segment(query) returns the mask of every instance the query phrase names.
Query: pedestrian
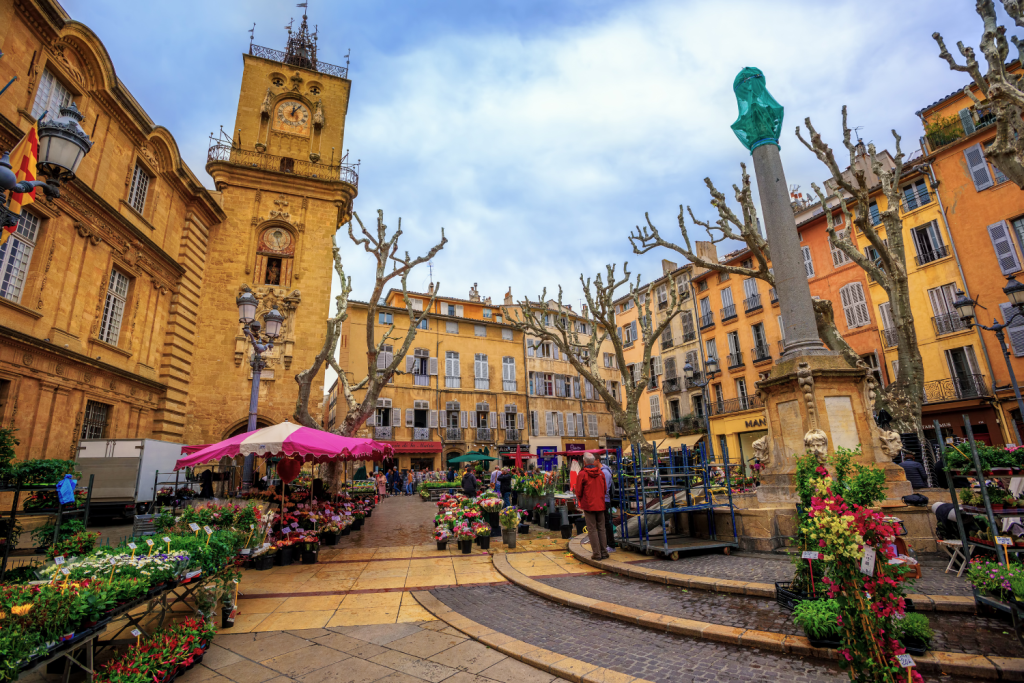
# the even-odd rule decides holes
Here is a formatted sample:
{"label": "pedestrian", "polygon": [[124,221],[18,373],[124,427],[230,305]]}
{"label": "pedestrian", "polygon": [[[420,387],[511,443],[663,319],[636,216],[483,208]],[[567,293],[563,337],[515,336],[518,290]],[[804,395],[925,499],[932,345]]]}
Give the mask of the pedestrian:
{"label": "pedestrian", "polygon": [[405,489],[406,495],[412,496],[414,492],[414,471],[410,469],[406,472],[405,477]]}
{"label": "pedestrian", "polygon": [[404,482],[402,473],[396,467],[394,471],[394,477],[393,481],[394,487],[394,491],[395,495],[401,495],[403,492]]}
{"label": "pedestrian", "polygon": [[505,508],[512,505],[511,499],[512,493],[512,480],[513,478],[510,470],[508,467],[504,467],[501,471],[500,475],[497,480]]}
{"label": "pedestrian", "polygon": [[495,467],[490,475],[490,482],[492,489],[497,493],[499,493],[498,477],[501,475],[501,468]]}
{"label": "pedestrian", "polygon": [[478,481],[476,478],[472,467],[467,467],[461,481],[464,495],[472,498],[477,495]]}
{"label": "pedestrian", "polygon": [[452,483],[455,479],[455,466],[450,466],[447,472],[446,476],[447,482]]}
{"label": "pedestrian", "polygon": [[614,527],[611,520],[612,498],[611,499],[612,471],[606,462],[601,462],[601,469],[606,479],[605,502],[605,524],[606,540],[608,544],[606,547],[606,554],[615,552],[614,542]]}
{"label": "pedestrian", "polygon": [[378,471],[375,476],[376,489],[378,494],[381,498],[386,497],[387,493],[387,482],[386,478],[383,473]]}
{"label": "pedestrian", "polygon": [[923,488],[927,488],[927,475],[924,466],[920,463],[916,461],[914,454],[907,454],[902,462],[898,464],[905,470],[906,478],[911,484],[913,489]]}
{"label": "pedestrian", "polygon": [[579,507],[583,510],[589,537],[593,560],[600,560],[609,558],[607,550],[607,538],[605,524],[605,501],[606,483],[605,476],[592,453],[586,453],[583,459],[583,469],[577,476],[573,492],[576,496]]}

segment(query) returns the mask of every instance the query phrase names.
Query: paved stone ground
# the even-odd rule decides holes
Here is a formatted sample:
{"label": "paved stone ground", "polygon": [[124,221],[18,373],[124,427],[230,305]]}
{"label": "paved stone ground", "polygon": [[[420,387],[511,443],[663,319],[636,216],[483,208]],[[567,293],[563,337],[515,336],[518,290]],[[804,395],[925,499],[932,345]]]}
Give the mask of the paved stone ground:
{"label": "paved stone ground", "polygon": [[[790,581],[793,575],[793,567],[788,557],[765,553],[743,553],[728,556],[715,554],[681,557],[678,561],[660,560],[644,561],[643,566],[655,569],[686,574],[752,582],[773,583],[777,581]],[[946,563],[936,555],[922,557],[922,579],[909,583],[907,592],[935,595],[972,595],[971,588],[963,578],[957,578],[954,573],[944,574]]]}
{"label": "paved stone ground", "polygon": [[[537,579],[550,586],[590,598],[605,600],[639,609],[716,624],[804,636],[803,630],[793,622],[791,614],[780,608],[776,602],[762,598],[686,589],[632,579],[613,574],[555,577]],[[932,643],[933,650],[1015,657],[1020,656],[1020,646],[1009,632],[1009,625],[995,620],[969,615],[928,612],[927,616],[936,635]]]}
{"label": "paved stone ground", "polygon": [[433,590],[432,594],[461,615],[502,633],[566,656],[658,683],[688,683],[696,681],[728,681],[732,683],[774,681],[845,681],[849,678],[830,663],[659,632],[556,605],[515,586],[505,585],[474,588]]}

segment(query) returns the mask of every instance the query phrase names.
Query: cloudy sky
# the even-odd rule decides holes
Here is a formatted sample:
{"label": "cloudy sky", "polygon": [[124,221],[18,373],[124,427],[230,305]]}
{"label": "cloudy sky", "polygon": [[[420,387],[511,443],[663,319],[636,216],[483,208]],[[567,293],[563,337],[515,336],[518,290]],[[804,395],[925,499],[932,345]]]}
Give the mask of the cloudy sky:
{"label": "cloudy sky", "polygon": [[[465,298],[472,283],[498,301],[510,286],[517,297],[565,285],[567,303],[580,301],[579,273],[592,276],[610,262],[624,262],[647,280],[659,273],[662,253],[634,256],[625,237],[647,212],[666,234],[673,234],[679,204],[691,204],[699,215],[711,216],[702,179],[709,175],[720,188],[737,181],[739,164],[750,157],[728,128],[737,115],[731,80],[744,65],[760,66],[776,99],[786,106],[782,153],[789,183],[803,186],[822,181],[824,169],[795,138],[793,128],[808,115],[833,144],[839,144],[840,107],[846,103],[863,139],[891,148],[893,127],[901,133],[905,152],[917,147],[922,128],[914,112],[964,84],[939,58],[931,32],[941,31],[951,49],[958,39],[977,46],[982,26],[970,0],[933,0],[924,12],[920,3],[886,0],[741,2],[737,1],[475,0],[310,0],[310,20],[319,26],[321,60],[340,65],[351,48],[352,95],[344,144],[362,162],[356,210],[371,222],[379,207],[393,226],[402,216],[406,250],[422,254],[445,230],[450,242],[434,261],[434,277],[447,293]],[[288,19],[302,15],[294,0],[134,2],[119,0],[61,0],[70,14],[91,27],[106,44],[121,79],[155,121],[171,129],[194,172],[210,186],[204,167],[209,132],[232,127],[244,53],[255,21],[255,43],[283,50]],[[370,262],[364,252],[342,251],[358,297],[369,292]],[[425,266],[409,283],[425,290],[430,276]]]}

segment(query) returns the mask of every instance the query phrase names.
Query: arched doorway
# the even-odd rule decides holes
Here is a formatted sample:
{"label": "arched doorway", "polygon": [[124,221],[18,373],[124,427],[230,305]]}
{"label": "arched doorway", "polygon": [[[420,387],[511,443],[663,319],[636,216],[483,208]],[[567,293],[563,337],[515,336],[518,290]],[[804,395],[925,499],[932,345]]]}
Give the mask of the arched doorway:
{"label": "arched doorway", "polygon": [[[248,426],[248,417],[246,419],[238,422],[228,427],[223,434],[222,439],[227,439],[249,431]],[[275,423],[265,418],[257,416],[257,429],[271,426]]]}

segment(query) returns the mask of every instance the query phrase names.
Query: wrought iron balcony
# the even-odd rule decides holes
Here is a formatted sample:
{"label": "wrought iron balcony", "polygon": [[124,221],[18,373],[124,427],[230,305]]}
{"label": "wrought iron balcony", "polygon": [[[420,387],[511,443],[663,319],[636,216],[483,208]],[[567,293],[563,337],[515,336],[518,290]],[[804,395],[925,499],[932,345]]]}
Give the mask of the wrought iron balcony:
{"label": "wrought iron balcony", "polygon": [[774,287],[769,289],[770,301],[772,305],[778,303],[778,297],[776,289]]}
{"label": "wrought iron balcony", "polygon": [[430,375],[417,374],[413,375],[414,379],[414,386],[430,386]]}
{"label": "wrought iron balcony", "polygon": [[662,417],[660,414],[650,415],[650,429],[662,429]]}
{"label": "wrought iron balcony", "polygon": [[665,394],[677,393],[682,390],[682,383],[681,378],[675,377],[673,378],[666,378],[663,383],[663,390]]}
{"label": "wrought iron balcony", "polygon": [[734,304],[721,308],[721,318],[723,322],[730,319],[737,317],[737,313],[736,308]]}
{"label": "wrought iron balcony", "polygon": [[714,325],[713,313],[711,311],[705,315],[700,316],[699,321],[700,330]]}
{"label": "wrought iron balcony", "polygon": [[720,401],[712,401],[709,403],[710,415],[720,415],[743,411],[751,409],[764,407],[762,401],[756,396],[745,397]]}
{"label": "wrought iron balcony", "polygon": [[691,342],[696,340],[696,331],[691,331],[689,332],[684,332],[683,337],[683,343]]}
{"label": "wrought iron balcony", "polygon": [[696,413],[692,413],[681,417],[666,421],[665,426],[666,431],[672,434],[686,434],[704,432],[704,427],[701,416]]}
{"label": "wrought iron balcony", "polygon": [[208,162],[225,162],[236,165],[267,171],[275,171],[304,177],[328,180],[338,180],[347,183],[358,188],[358,164],[341,163],[333,165],[316,163],[307,160],[261,153],[255,150],[245,150],[216,142],[208,148]]}
{"label": "wrought iron balcony", "polygon": [[946,257],[950,255],[950,249],[948,245],[942,245],[930,251],[915,256],[915,263],[919,266],[921,266]]}
{"label": "wrought iron balcony", "polygon": [[392,426],[374,426],[374,438],[377,439],[391,440],[393,438],[392,433]]}
{"label": "wrought iron balcony", "polygon": [[958,118],[953,119],[941,126],[930,127],[924,136],[928,143],[929,152],[954,142],[965,136],[990,125],[995,122],[995,116],[991,107],[980,110],[977,120],[972,119],[973,130],[969,132],[965,131],[962,120]]}
{"label": "wrought iron balcony", "polygon": [[762,306],[760,294],[756,294],[744,300],[744,308],[746,313],[762,308]]}
{"label": "wrought iron balcony", "polygon": [[321,73],[347,79],[348,75],[348,66],[343,67],[312,59],[307,56],[291,55],[281,51],[261,46],[250,44],[249,55],[292,66],[308,69]]}
{"label": "wrought iron balcony", "polygon": [[476,377],[474,383],[475,389],[480,390],[489,390],[489,378],[484,378]]}
{"label": "wrought iron balcony", "polygon": [[623,348],[625,349],[632,348],[635,342],[635,340],[631,339],[623,343]]}
{"label": "wrought iron balcony", "polygon": [[924,383],[924,403],[931,403],[987,396],[992,394],[983,375],[978,375],[969,375]]}
{"label": "wrought iron balcony", "polygon": [[505,439],[504,439],[506,443],[518,443],[520,440],[520,430],[516,428],[505,428]]}
{"label": "wrought iron balcony", "polygon": [[758,345],[753,348],[751,352],[751,356],[754,363],[770,360],[772,359],[768,345],[764,344],[765,345]]}
{"label": "wrought iron balcony", "polygon": [[445,376],[445,388],[461,388],[461,376]]}
{"label": "wrought iron balcony", "polygon": [[732,368],[744,365],[743,357],[741,352],[736,352],[728,354],[727,359],[728,367]]}
{"label": "wrought iron balcony", "polygon": [[935,328],[937,336],[959,332],[969,329],[960,316],[955,314],[945,314],[940,316],[936,316],[932,318]]}
{"label": "wrought iron balcony", "polygon": [[430,428],[414,427],[413,430],[413,441],[430,441],[431,439]]}
{"label": "wrought iron balcony", "polygon": [[513,392],[517,391],[517,380],[503,380],[502,385],[503,391],[508,392]]}
{"label": "wrought iron balcony", "polygon": [[891,328],[883,328],[882,331],[883,341],[886,348],[896,347],[898,344],[898,334],[896,330]]}
{"label": "wrought iron balcony", "polygon": [[463,430],[460,428],[449,427],[444,429],[445,435],[445,440],[448,442],[456,442],[463,441]]}
{"label": "wrought iron balcony", "polygon": [[492,435],[492,430],[488,428],[476,428],[476,440],[479,442],[490,442],[493,440]]}
{"label": "wrought iron balcony", "polygon": [[933,200],[932,195],[924,188],[917,188],[909,194],[904,193],[900,202],[900,209],[902,213],[906,213],[930,204]]}

